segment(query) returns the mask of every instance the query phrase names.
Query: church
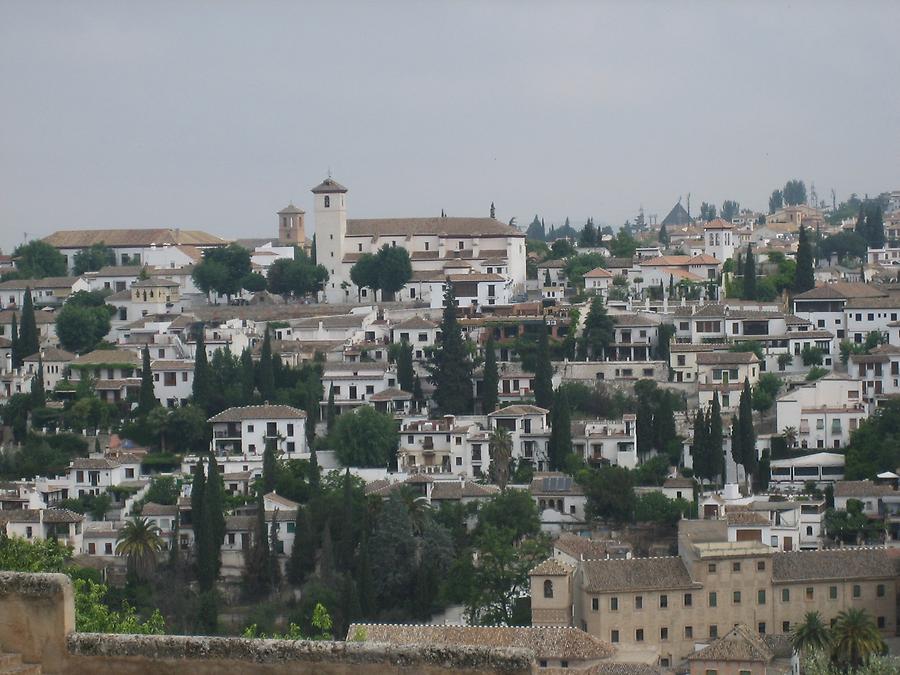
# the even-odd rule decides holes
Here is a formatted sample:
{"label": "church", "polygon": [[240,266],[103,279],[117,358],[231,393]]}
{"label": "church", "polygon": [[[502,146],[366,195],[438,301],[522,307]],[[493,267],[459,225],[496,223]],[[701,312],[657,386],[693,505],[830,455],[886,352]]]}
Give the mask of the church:
{"label": "church", "polygon": [[[375,253],[384,245],[404,247],[409,253],[413,271],[412,278],[396,297],[399,302],[425,302],[436,308],[442,303],[444,285],[449,281],[456,288],[459,305],[505,304],[525,292],[526,262],[525,234],[516,228],[491,218],[445,217],[365,219],[347,219],[347,189],[330,177],[312,189],[314,201],[316,260],[328,270],[330,276],[323,294],[327,303],[373,301],[369,289],[357,289],[351,279],[350,270],[364,253]],[[301,214],[281,214],[284,227],[292,226],[294,235],[303,227]]]}

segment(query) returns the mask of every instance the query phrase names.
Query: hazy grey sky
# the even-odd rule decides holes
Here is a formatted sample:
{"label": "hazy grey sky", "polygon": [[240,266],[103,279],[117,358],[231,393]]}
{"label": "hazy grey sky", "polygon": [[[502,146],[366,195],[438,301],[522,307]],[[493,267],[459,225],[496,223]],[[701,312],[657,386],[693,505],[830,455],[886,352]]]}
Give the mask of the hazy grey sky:
{"label": "hazy grey sky", "polygon": [[899,2],[389,2],[56,2],[0,0],[0,245],[7,249],[23,239],[63,228],[178,226],[203,229],[229,237],[262,235],[275,230],[275,212],[291,201],[311,211],[310,189],[331,169],[348,188],[350,217],[450,215],[486,215],[493,200],[500,218],[594,219],[619,224],[643,207],[662,218],[680,195],[692,192],[692,207],[729,198],[764,209],[770,191],[791,176],[814,182],[820,196],[900,188]]}

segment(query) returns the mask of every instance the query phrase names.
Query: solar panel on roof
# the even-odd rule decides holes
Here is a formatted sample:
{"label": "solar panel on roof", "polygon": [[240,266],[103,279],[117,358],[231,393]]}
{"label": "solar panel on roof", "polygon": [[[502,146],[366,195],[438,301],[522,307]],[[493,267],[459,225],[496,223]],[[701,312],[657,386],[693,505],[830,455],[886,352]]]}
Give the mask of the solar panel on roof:
{"label": "solar panel on roof", "polygon": [[549,491],[556,491],[560,492],[567,491],[572,487],[573,480],[570,476],[552,476],[543,478],[543,489]]}

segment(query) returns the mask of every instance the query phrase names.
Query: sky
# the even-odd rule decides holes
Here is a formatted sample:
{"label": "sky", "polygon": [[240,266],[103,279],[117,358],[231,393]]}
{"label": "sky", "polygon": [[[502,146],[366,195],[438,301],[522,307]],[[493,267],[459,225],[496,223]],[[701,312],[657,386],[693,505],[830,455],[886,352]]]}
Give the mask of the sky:
{"label": "sky", "polygon": [[538,213],[549,223],[563,221],[620,224],[643,209],[661,220],[678,199],[690,193],[693,214],[702,201],[738,200],[743,206],[765,210],[770,192],[790,178],[802,178],[825,199],[900,189],[900,58],[896,48],[899,2],[729,2],[401,1],[351,2],[110,1],[0,0],[0,246],[6,252],[20,242],[61,229],[132,227],[198,228],[228,238],[266,236],[276,231],[276,212],[291,201],[313,214],[310,189],[329,173],[348,188],[348,217],[485,216],[494,201],[498,219],[526,224]]}

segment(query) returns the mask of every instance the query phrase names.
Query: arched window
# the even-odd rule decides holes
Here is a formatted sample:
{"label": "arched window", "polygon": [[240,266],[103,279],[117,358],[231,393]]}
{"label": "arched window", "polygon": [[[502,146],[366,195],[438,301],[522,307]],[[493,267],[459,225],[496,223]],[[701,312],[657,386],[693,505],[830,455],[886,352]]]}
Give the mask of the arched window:
{"label": "arched window", "polygon": [[553,582],[550,580],[545,580],[544,585],[544,598],[553,598]]}
{"label": "arched window", "polygon": [[330,196],[326,195],[324,198],[324,204],[325,208],[329,208],[330,206]]}

